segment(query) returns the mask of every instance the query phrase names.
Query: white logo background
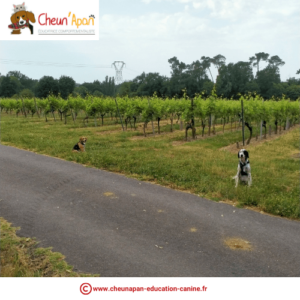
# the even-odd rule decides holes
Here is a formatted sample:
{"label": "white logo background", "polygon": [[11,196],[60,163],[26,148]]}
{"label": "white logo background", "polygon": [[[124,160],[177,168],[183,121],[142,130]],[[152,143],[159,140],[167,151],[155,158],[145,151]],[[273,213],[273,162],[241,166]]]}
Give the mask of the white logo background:
{"label": "white logo background", "polygon": [[[24,2],[23,0],[9,1],[2,1],[0,13],[0,40],[64,40],[99,40],[99,0],[73,1],[75,0],[53,0],[49,1],[41,0],[25,0],[25,5],[26,10],[34,13],[36,21],[35,23],[31,23],[33,26],[33,35],[31,35],[29,28],[21,29],[21,34],[11,35],[12,29],[7,27],[12,23],[10,19],[12,14],[14,13],[13,4],[17,5]],[[39,15],[47,12],[47,18],[56,18],[60,19],[67,18],[68,22],[68,26],[64,21],[64,25],[49,25],[49,21],[45,26],[40,25],[38,21]],[[89,25],[82,25],[78,27],[74,24],[72,26],[72,19],[74,13],[77,19],[81,19],[86,18],[88,21],[91,14],[95,17],[93,26],[91,20]],[[45,23],[45,15],[41,19],[41,23]],[[68,18],[70,12],[72,13]]]}

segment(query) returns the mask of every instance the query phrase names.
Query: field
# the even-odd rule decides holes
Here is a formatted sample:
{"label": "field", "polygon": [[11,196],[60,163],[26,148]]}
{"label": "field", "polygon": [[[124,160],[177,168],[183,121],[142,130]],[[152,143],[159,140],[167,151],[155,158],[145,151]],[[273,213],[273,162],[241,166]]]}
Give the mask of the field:
{"label": "field", "polygon": [[[203,138],[201,124],[199,120],[195,123],[197,138],[191,139],[191,131],[186,143],[184,130],[180,130],[180,126],[174,120],[172,133],[170,119],[161,120],[160,128],[161,134],[157,134],[158,129],[155,123],[155,133],[153,137],[151,122],[147,125],[145,138],[143,130],[144,122],[136,123],[137,130],[122,131],[122,127],[109,117],[104,118],[104,126],[101,126],[101,118],[94,118],[84,125],[83,120],[85,115],[78,114],[76,122],[68,121],[67,124],[56,115],[56,122],[50,113],[45,123],[45,118],[36,115],[24,117],[20,114],[18,118],[13,114],[1,112],[1,143],[82,164],[88,167],[93,167],[121,173],[128,176],[192,193],[216,201],[223,201],[241,207],[246,207],[262,212],[294,219],[300,219],[299,200],[299,125],[294,124],[289,130],[279,127],[276,135],[274,125],[270,136],[264,139],[256,141],[257,127],[253,128],[253,137],[251,143],[245,147],[249,152],[252,171],[253,185],[249,188],[241,185],[235,188],[233,177],[236,173],[238,161],[236,143],[242,141],[241,126],[235,130],[235,123],[215,123],[216,134],[209,134],[206,126]],[[87,137],[86,153],[72,153],[72,148],[81,135]],[[246,131],[246,139],[250,132]]]}

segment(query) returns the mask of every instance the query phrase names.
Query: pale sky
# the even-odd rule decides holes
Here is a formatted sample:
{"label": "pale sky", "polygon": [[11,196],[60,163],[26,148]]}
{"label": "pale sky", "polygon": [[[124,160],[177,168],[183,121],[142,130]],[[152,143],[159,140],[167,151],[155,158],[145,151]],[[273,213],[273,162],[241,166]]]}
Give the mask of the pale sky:
{"label": "pale sky", "polygon": [[[156,72],[170,77],[170,66],[167,60],[175,56],[182,62],[189,64],[205,55],[211,57],[220,54],[226,57],[226,64],[241,61],[248,61],[250,57],[259,52],[267,52],[270,56],[277,55],[286,63],[280,70],[282,82],[291,77],[300,77],[296,72],[300,67],[300,58],[299,54],[300,46],[299,20],[300,0],[158,0],[112,0],[108,1],[100,0],[100,41],[70,41],[66,42],[46,41],[0,41],[0,58],[5,59],[43,62],[85,64],[91,66],[86,68],[64,67],[48,67],[32,65],[0,64],[0,74],[5,74],[9,71],[17,70],[31,78],[38,79],[45,75],[52,76],[57,79],[62,75],[71,76],[77,83],[90,82],[96,80],[103,81],[106,75],[115,77],[115,70],[111,68],[94,68],[95,65],[110,65],[117,60],[125,61],[126,65],[123,71],[123,80],[130,80],[144,72]],[[214,80],[217,72],[213,65],[211,68]],[[266,63],[261,63],[260,70],[264,67]]]}

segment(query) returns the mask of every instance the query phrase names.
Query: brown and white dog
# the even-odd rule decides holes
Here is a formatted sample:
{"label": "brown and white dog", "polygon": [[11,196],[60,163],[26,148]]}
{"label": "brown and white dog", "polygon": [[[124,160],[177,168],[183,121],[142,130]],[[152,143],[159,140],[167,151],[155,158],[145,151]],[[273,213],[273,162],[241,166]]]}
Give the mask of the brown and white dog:
{"label": "brown and white dog", "polygon": [[87,139],[86,137],[80,137],[79,141],[78,143],[74,145],[72,152],[85,152],[85,146]]}
{"label": "brown and white dog", "polygon": [[28,22],[34,23],[36,22],[34,14],[31,12],[30,12],[23,10],[24,11],[19,11],[15,13],[11,16],[11,20],[12,24],[7,27],[14,30],[12,32],[11,34],[21,34],[21,29],[23,29],[27,27],[30,29],[31,34],[33,34],[33,25]]}

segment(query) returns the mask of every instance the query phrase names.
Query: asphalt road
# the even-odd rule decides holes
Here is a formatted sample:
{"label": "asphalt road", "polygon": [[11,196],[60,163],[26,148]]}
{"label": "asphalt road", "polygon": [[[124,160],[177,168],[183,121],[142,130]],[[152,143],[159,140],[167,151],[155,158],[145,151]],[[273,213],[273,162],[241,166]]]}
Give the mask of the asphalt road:
{"label": "asphalt road", "polygon": [[[284,276],[300,276],[300,222],[265,215],[246,209],[239,209],[227,204],[210,201],[191,194],[185,193],[104,171],[6,146],[0,145],[0,215],[16,226],[20,226],[19,236],[35,237],[42,247],[52,247],[66,256],[66,261],[72,265],[79,271],[97,273],[104,277],[118,276],[123,277],[133,276],[162,277],[189,277]],[[234,251],[223,242],[231,238],[237,238],[248,242]],[[250,246],[252,250],[244,250],[244,245]],[[234,245],[240,247],[239,242]]]}

